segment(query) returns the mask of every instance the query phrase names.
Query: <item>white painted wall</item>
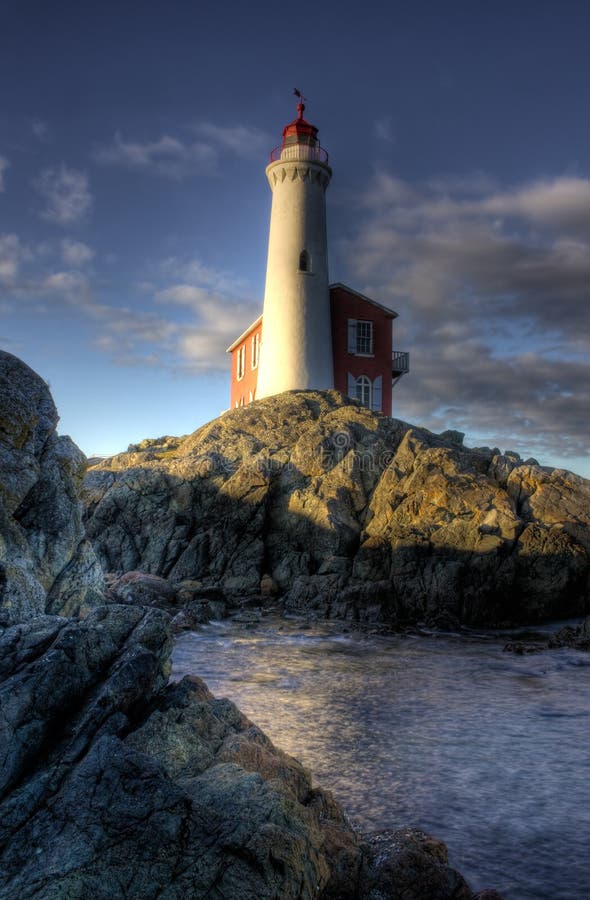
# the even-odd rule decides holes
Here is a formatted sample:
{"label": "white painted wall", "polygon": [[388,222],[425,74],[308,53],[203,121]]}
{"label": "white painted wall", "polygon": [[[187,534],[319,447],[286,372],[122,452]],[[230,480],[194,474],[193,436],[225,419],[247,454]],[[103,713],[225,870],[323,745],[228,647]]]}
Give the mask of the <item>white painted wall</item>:
{"label": "white painted wall", "polygon": [[[259,371],[256,397],[260,398],[292,389],[328,389],[333,387],[333,374],[326,225],[325,192],[331,178],[331,169],[325,164],[317,161],[293,158],[299,151],[291,145],[288,149],[288,157],[268,165],[266,172],[273,194],[270,225]],[[309,273],[298,270],[301,250],[307,250],[311,263]],[[300,147],[300,156],[309,155],[309,148]]]}

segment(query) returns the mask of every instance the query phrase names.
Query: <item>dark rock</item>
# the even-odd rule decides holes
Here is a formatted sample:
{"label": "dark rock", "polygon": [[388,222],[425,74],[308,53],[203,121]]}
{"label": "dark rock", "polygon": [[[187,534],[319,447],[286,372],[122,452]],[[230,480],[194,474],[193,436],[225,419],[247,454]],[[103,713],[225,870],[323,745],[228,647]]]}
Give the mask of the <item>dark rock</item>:
{"label": "dark rock", "polygon": [[111,577],[109,587],[112,598],[116,603],[131,603],[144,606],[154,606],[166,609],[177,605],[177,593],[174,587],[165,579],[159,576],[139,571],[132,571],[119,576]]}
{"label": "dark rock", "polygon": [[83,614],[97,604],[104,602],[104,585],[101,569],[83,529],[79,491],[87,460],[70,438],[56,435],[58,416],[48,388],[44,381],[22,362],[10,354],[0,351],[0,606],[3,624],[14,623],[42,613],[73,615]]}
{"label": "dark rock", "polygon": [[443,440],[448,441],[459,446],[463,446],[464,439],[465,437],[465,433],[456,430],[450,429],[442,432],[440,436]]}
{"label": "dark rock", "polygon": [[590,617],[587,617],[583,622],[576,626],[567,626],[559,630],[549,641],[549,647],[553,648],[566,647],[570,647],[581,650],[590,650]]}
{"label": "dark rock", "polygon": [[214,600],[192,601],[178,613],[174,617],[172,621],[172,631],[177,632],[188,630],[196,630],[200,625],[208,622],[226,617],[227,611],[225,604],[223,602]]}
{"label": "dark rock", "polygon": [[281,900],[291,898],[354,900],[359,897],[436,897],[458,900],[466,896],[463,879],[447,866],[445,845],[412,830],[360,840],[329,793],[313,787],[309,771],[279,749],[228,700],[216,699],[198,677],[167,685],[170,643],[167,614],[160,610],[113,604],[93,611],[82,623],[47,616],[9,627],[0,638],[0,745],[3,763],[0,784],[0,896],[5,900],[27,897],[52,898],[195,898],[216,897],[230,900]]}
{"label": "dark rock", "polygon": [[361,896],[366,900],[442,900],[472,900],[473,894],[468,885],[459,873],[447,865],[448,859],[446,846],[440,841],[416,829],[406,828],[393,831],[384,831],[368,837],[370,852],[366,855],[361,876]]}
{"label": "dark rock", "polygon": [[177,583],[196,582],[201,589],[217,588],[235,606],[246,596],[277,595],[286,611],[401,626],[418,622],[503,625],[583,614],[589,608],[590,550],[590,482],[563,470],[543,469],[515,453],[486,448],[468,450],[454,433],[440,436],[373,413],[338,392],[294,392],[268,398],[229,412],[175,444],[166,438],[168,450],[156,453],[153,444],[99,463],[84,480],[88,531],[105,568],[121,573],[138,568]]}
{"label": "dark rock", "polygon": [[546,646],[521,642],[508,642],[503,648],[503,652],[510,652],[519,655],[531,654],[541,652],[546,649]]}

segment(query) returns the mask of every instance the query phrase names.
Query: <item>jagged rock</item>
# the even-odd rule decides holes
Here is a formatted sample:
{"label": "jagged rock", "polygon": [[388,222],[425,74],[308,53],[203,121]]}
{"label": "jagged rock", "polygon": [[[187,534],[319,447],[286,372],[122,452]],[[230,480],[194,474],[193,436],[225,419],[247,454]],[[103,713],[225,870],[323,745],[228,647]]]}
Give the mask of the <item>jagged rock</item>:
{"label": "jagged rock", "polygon": [[169,581],[159,576],[139,571],[131,571],[120,576],[110,577],[109,582],[109,590],[114,602],[123,603],[133,603],[145,606],[156,606],[164,609],[177,605],[177,592],[174,587]]}
{"label": "jagged rock", "polygon": [[212,620],[225,618],[227,615],[227,608],[224,602],[216,600],[196,600],[189,603],[175,615],[172,621],[172,628],[174,632],[179,632],[187,630],[197,630],[199,626]]}
{"label": "jagged rock", "polygon": [[590,617],[588,617],[577,626],[566,626],[558,631],[549,641],[549,648],[569,647],[582,650],[590,650]]}
{"label": "jagged rock", "polygon": [[[0,637],[0,896],[5,900],[93,897],[97,900],[218,897],[222,900],[352,900],[359,897],[431,897],[452,900],[470,896],[464,881],[446,865],[445,845],[414,832],[387,842],[357,837],[330,794],[313,786],[308,772],[298,762],[281,751],[228,700],[215,699],[198,677],[168,685],[170,639],[167,613],[157,609],[112,605],[94,610],[82,622],[47,616],[9,627]],[[436,893],[424,893],[425,886],[436,886]]]}
{"label": "jagged rock", "polygon": [[438,900],[444,897],[451,897],[455,900],[472,900],[473,894],[460,874],[448,866],[447,848],[442,842],[416,829],[406,828],[393,831],[379,832],[368,839],[373,854],[365,864],[362,880],[364,889],[362,895],[365,900]]}
{"label": "jagged rock", "polygon": [[374,622],[435,624],[440,621],[499,625],[581,614],[588,609],[590,561],[590,482],[578,476],[523,462],[516,453],[481,448],[473,450],[419,428],[373,413],[338,392],[294,392],[265,399],[229,412],[182,440],[175,449],[159,452],[157,446],[105,460],[88,472],[85,482],[88,533],[106,569],[121,573],[138,568],[174,581],[197,580],[205,587],[219,587],[228,598],[260,594],[263,575],[273,579],[286,610]]}
{"label": "jagged rock", "polygon": [[0,620],[7,624],[46,612],[67,615],[83,613],[103,600],[104,585],[101,570],[83,529],[79,490],[87,460],[70,438],[56,435],[58,415],[46,383],[19,359],[0,350]]}

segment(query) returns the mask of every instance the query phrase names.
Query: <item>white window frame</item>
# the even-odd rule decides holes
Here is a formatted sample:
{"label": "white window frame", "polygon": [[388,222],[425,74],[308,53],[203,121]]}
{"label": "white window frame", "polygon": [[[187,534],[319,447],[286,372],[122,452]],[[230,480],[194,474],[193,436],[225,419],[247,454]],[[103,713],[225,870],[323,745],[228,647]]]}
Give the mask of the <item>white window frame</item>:
{"label": "white window frame", "polygon": [[373,344],[374,330],[373,325],[373,321],[369,320],[357,320],[356,325],[356,355],[361,356],[374,356]]}
{"label": "white window frame", "polygon": [[355,398],[365,406],[370,409],[372,408],[372,383],[370,378],[366,375],[360,375],[355,380]]}
{"label": "white window frame", "polygon": [[251,366],[252,370],[257,369],[259,360],[260,338],[260,333],[258,332],[252,337],[251,346]]}
{"label": "white window frame", "polygon": [[246,350],[245,343],[238,349],[237,353],[236,368],[237,380],[240,381],[244,378],[245,372]]}

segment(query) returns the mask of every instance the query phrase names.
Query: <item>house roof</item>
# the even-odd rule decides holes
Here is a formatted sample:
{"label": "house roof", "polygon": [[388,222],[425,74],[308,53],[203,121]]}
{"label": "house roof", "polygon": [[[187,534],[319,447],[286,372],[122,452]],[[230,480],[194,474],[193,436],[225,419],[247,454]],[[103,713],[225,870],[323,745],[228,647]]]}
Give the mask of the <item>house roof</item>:
{"label": "house roof", "polygon": [[261,323],[262,319],[262,313],[231,345],[227,348],[226,352],[232,352],[250,333],[252,331]]}
{"label": "house roof", "polygon": [[328,285],[330,290],[337,288],[341,289],[360,298],[364,301],[386,313],[393,319],[398,317],[398,313],[391,309],[379,303],[359,292],[342,283],[339,282]]}
{"label": "house roof", "polygon": [[[363,294],[342,283],[338,282],[329,285],[330,291],[335,288],[342,289],[348,293],[356,296],[380,310],[384,312],[392,319],[398,318],[398,313],[391,309],[375,301]],[[251,332],[261,323],[263,317],[262,313],[258,318],[249,325],[231,345],[227,348],[226,352],[231,352],[246,339]]]}

